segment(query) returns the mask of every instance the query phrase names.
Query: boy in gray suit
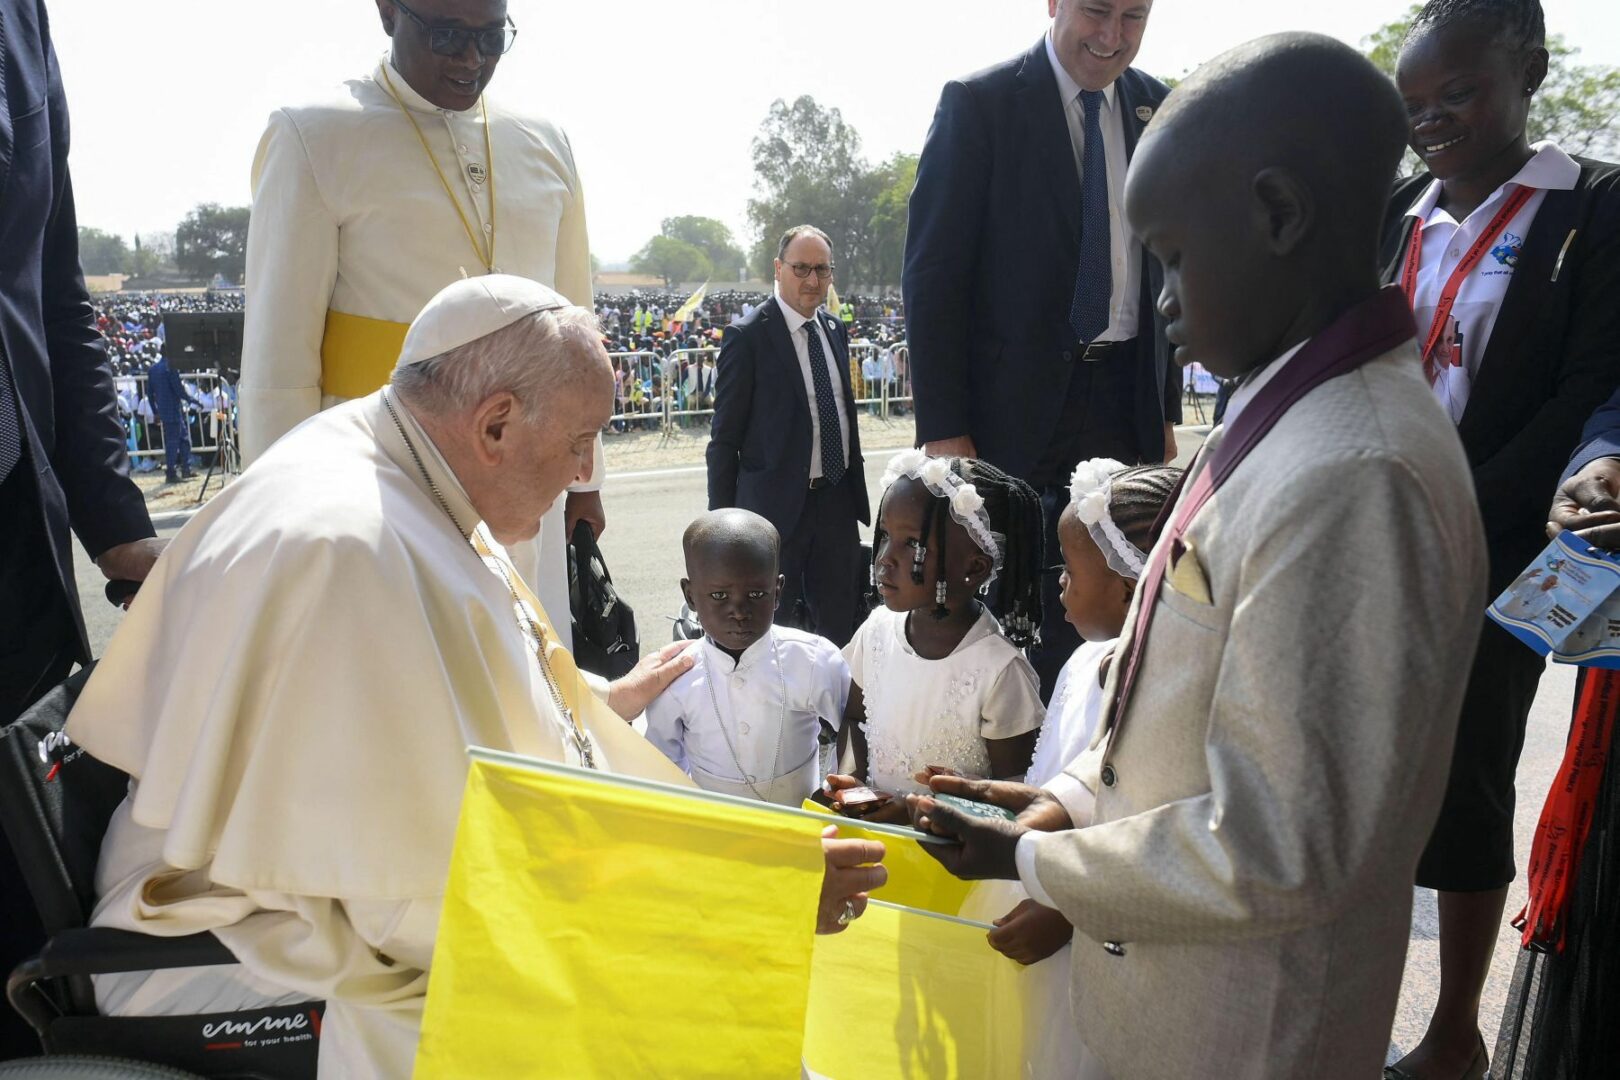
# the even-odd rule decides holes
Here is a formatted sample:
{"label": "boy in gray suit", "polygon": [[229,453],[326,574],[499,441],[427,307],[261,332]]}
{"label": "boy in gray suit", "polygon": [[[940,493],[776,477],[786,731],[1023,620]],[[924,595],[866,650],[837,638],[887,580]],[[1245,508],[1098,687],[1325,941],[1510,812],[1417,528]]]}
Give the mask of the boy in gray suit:
{"label": "boy in gray suit", "polygon": [[1167,270],[1159,305],[1179,360],[1239,381],[1222,424],[1209,435],[1151,555],[1109,675],[1099,737],[1047,790],[937,778],[932,786],[1020,810],[1017,823],[970,818],[923,796],[911,798],[916,823],[964,842],[935,855],[960,877],[1020,878],[1035,899],[1059,909],[1076,928],[1072,1002],[1089,1055],[1082,1076],[1356,1078],[1376,1075],[1385,1055],[1404,965],[1414,868],[1439,808],[1464,685],[1486,596],[1483,536],[1462,446],[1421,377],[1404,296],[1378,287],[1378,224],[1404,141],[1403,105],[1387,80],[1350,48],[1323,36],[1289,34],[1254,41],[1208,63],[1172,94],[1139,145],[1126,191],[1130,224]]}

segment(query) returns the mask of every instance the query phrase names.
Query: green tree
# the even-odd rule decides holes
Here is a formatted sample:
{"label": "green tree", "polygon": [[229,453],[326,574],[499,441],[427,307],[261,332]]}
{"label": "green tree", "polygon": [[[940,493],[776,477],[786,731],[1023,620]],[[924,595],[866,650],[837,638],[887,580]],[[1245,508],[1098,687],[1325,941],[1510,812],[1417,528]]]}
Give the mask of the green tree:
{"label": "green tree", "polygon": [[695,245],[660,234],[652,238],[631,259],[631,269],[636,273],[653,275],[661,278],[670,289],[684,282],[709,280],[713,273],[713,267],[707,255]]}
{"label": "green tree", "polygon": [[131,252],[122,237],[99,229],[80,226],[78,231],[80,262],[84,273],[88,275],[101,275],[130,272]]}
{"label": "green tree", "polygon": [[136,234],[134,238],[134,248],[131,255],[129,272],[136,278],[174,270],[174,254],[175,248],[174,233],[160,233]]}
{"label": "green tree", "polygon": [[752,259],[756,271],[769,278],[779,236],[793,225],[810,224],[821,228],[832,240],[840,287],[846,291],[857,283],[872,283],[872,207],[883,186],[881,176],[869,167],[861,155],[859,135],[836,108],[823,108],[808,94],[789,104],[779,99],[773,103],[752,145],[757,197],[749,201],[747,218],[756,236]]}
{"label": "green tree", "polygon": [[202,203],[189,212],[175,231],[175,264],[181,272],[199,280],[210,279],[217,273],[234,282],[242,282],[245,271],[245,251],[250,211],[248,207],[223,207],[214,203]]}
{"label": "green tree", "polygon": [[711,264],[714,273],[727,282],[735,280],[738,270],[745,266],[745,256],[736,244],[728,227],[716,219],[692,215],[665,218],[661,223],[661,234],[666,237],[689,244],[703,252]]}
{"label": "green tree", "polygon": [[[1530,141],[1553,140],[1568,153],[1608,157],[1620,149],[1620,68],[1578,63],[1579,49],[1570,45],[1561,34],[1548,34],[1547,46],[1550,56],[1548,77],[1533,100],[1528,126]],[[1384,25],[1363,41],[1363,51],[1374,64],[1393,77],[1400,50],[1412,22],[1422,7],[1414,4],[1403,18]],[[1407,163],[1412,169],[1421,168],[1415,156],[1408,152]]]}
{"label": "green tree", "polygon": [[872,255],[871,284],[878,286],[898,286],[901,279],[911,190],[915,185],[918,158],[916,154],[898,153],[876,171],[882,188],[874,201],[869,226]]}

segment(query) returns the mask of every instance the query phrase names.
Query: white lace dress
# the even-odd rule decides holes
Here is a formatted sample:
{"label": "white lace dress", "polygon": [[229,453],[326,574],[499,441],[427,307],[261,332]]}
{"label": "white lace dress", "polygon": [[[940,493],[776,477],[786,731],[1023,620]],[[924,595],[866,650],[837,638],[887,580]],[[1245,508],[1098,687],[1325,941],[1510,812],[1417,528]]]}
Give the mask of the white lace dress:
{"label": "white lace dress", "polygon": [[1044,713],[1036,674],[1023,654],[1002,635],[998,622],[982,607],[978,620],[949,656],[933,661],[917,655],[905,637],[905,615],[881,607],[870,615],[845,650],[853,681],[864,693],[866,720],[860,725],[868,746],[868,783],[877,789],[899,794],[926,790],[914,782],[912,775],[927,765],[947,766],[969,774],[989,776],[991,766],[985,741],[1010,738],[1039,728]]}

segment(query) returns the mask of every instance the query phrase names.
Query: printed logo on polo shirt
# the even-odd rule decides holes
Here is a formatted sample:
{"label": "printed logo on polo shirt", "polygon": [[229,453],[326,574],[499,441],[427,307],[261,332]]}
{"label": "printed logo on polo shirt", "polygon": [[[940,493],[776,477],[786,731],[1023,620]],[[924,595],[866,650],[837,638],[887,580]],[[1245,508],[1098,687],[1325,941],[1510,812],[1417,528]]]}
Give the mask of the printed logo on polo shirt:
{"label": "printed logo on polo shirt", "polygon": [[1523,241],[1521,237],[1509,232],[1504,234],[1502,243],[1491,249],[1491,254],[1499,266],[1507,267],[1507,271],[1487,271],[1487,273],[1497,273],[1510,272],[1517,266],[1522,249]]}

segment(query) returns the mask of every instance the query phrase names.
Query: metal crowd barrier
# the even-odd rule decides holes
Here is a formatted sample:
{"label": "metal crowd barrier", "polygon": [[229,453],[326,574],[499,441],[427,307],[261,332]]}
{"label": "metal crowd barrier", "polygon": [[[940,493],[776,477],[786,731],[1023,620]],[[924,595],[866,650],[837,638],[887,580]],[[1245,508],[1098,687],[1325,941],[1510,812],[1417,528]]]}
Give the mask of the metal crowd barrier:
{"label": "metal crowd barrier", "polygon": [[[187,393],[183,398],[182,410],[187,422],[192,454],[203,458],[208,465],[224,446],[234,446],[237,417],[235,389],[216,372],[180,373],[180,380]],[[138,471],[161,466],[165,455],[162,427],[148,399],[146,374],[115,376],[115,388],[119,403],[119,415],[125,429],[128,452]],[[193,396],[208,405],[206,409],[192,401]],[[149,466],[142,459],[155,459]]]}
{"label": "metal crowd barrier", "polygon": [[[616,399],[610,426],[615,431],[657,430],[666,434],[712,418],[720,348],[714,347],[676,349],[667,356],[647,351],[609,353],[615,371]],[[886,348],[868,343],[851,344],[850,373],[857,406],[883,419],[909,414],[913,403],[908,346],[903,342]]]}

